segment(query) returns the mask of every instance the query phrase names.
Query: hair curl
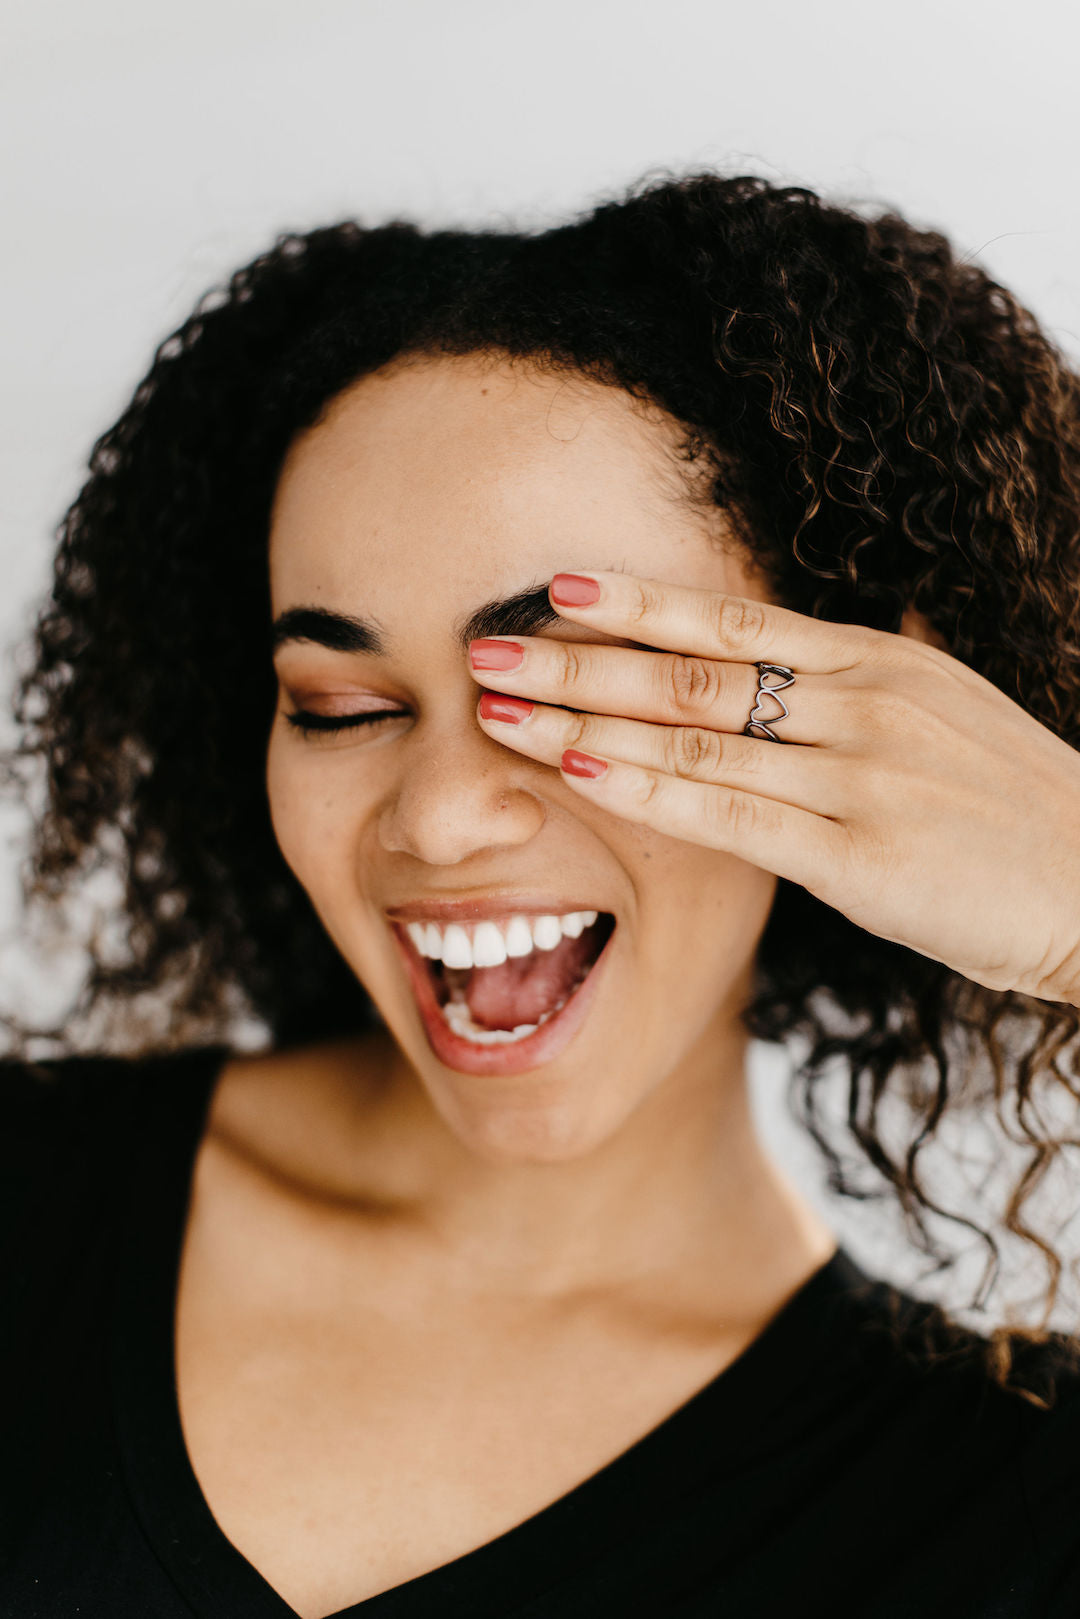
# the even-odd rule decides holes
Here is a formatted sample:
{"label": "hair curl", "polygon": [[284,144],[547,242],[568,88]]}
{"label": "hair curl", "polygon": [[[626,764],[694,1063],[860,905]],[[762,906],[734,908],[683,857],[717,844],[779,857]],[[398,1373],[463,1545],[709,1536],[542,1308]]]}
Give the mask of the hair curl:
{"label": "hair curl", "polygon": [[[288,444],[345,385],[405,352],[510,354],[573,370],[657,403],[685,425],[687,456],[705,463],[712,496],[780,601],[805,614],[896,631],[906,605],[921,610],[949,649],[1074,747],[1080,737],[1080,381],[1026,309],[936,232],[917,229],[890,211],[868,219],[801,188],[706,174],[644,182],[567,224],[542,231],[423,231],[403,221],[368,229],[353,221],[279,238],[161,344],[128,409],[93,447],[88,479],[60,527],[54,584],[16,700],[25,735],[17,758],[47,786],[28,869],[28,895],[55,901],[96,861],[111,859],[126,885],[124,950],[96,949],[76,1013],[162,991],[172,1014],[158,1044],[190,1040],[192,1029],[226,1031],[239,999],[284,1043],[369,1023],[373,1005],[330,942],[274,842],[264,785],[264,748],[274,701],[265,536],[276,477]],[[1025,1157],[999,1221],[1046,1261],[1048,1311],[1063,1268],[1054,1244],[1029,1223],[1027,1203],[1068,1143],[1045,1122],[1040,1099],[1054,1092],[1072,1117],[1080,1086],[1060,1058],[1080,1027],[1077,1009],[981,988],[927,957],[871,935],[783,879],[761,943],[747,1027],[758,1039],[807,1042],[792,1085],[797,1114],[825,1153],[835,1191],[873,1196],[845,1160],[820,1104],[821,1074],[838,1061],[846,1077],[846,1144],[897,1198],[919,1249],[947,1263],[933,1219],[944,1213],[922,1177],[920,1157],[949,1109],[988,1106]],[[907,1127],[895,1143],[884,1119],[899,1095]],[[995,1233],[975,1226],[990,1248],[984,1298],[998,1260]],[[994,1341],[1003,1381],[1010,1355]]]}

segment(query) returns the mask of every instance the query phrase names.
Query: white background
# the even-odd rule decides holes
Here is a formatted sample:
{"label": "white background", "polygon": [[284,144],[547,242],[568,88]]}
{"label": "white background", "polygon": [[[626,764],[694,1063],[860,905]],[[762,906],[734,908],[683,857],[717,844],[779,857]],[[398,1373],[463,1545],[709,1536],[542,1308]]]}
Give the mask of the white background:
{"label": "white background", "polygon": [[[549,0],[543,5],[484,0],[293,0],[182,0],[5,0],[0,111],[4,376],[0,431],[0,643],[16,640],[46,579],[53,527],[76,490],[91,441],[123,408],[157,341],[182,320],[200,293],[287,228],[306,228],[350,215],[372,224],[396,215],[428,223],[542,225],[577,211],[648,172],[712,167],[810,185],[842,201],[896,206],[918,224],[937,226],[1024,299],[1068,352],[1080,356],[1076,9],[1059,1],[911,0],[887,7],[862,0],[618,0]],[[769,1104],[769,1127],[802,1178],[812,1175]],[[12,917],[14,852],[0,871],[0,902]],[[773,1096],[781,1067],[759,1053],[763,1088]]]}

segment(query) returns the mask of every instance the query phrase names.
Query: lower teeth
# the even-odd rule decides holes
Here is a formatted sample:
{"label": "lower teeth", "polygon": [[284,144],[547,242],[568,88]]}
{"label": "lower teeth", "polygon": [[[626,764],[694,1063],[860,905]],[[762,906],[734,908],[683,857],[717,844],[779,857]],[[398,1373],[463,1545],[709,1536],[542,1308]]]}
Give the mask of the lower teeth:
{"label": "lower teeth", "polygon": [[520,1025],[511,1030],[491,1030],[482,1028],[473,1021],[467,1005],[464,1001],[451,1000],[441,1008],[443,1016],[455,1034],[478,1044],[514,1043],[527,1037],[561,1010],[569,997],[566,997],[539,1017],[537,1023]]}

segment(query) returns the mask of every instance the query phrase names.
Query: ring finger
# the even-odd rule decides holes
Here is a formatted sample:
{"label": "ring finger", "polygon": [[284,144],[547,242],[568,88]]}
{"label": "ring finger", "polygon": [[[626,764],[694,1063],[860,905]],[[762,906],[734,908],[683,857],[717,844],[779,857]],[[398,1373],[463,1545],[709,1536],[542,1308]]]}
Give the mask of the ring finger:
{"label": "ring finger", "polygon": [[485,733],[529,757],[559,769],[564,751],[569,748],[606,760],[632,764],[688,780],[740,788],[826,816],[842,816],[846,805],[840,789],[844,772],[838,772],[829,750],[795,744],[779,746],[766,740],[694,726],[676,726],[573,711],[487,691],[478,700],[477,719]]}

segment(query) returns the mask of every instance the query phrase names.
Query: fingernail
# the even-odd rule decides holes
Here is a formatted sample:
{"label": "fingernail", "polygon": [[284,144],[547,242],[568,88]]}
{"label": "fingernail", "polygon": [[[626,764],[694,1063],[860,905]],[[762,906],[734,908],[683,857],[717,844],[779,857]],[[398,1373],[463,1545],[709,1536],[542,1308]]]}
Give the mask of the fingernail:
{"label": "fingernail", "polygon": [[479,713],[484,719],[498,721],[511,724],[518,724],[529,716],[534,706],[533,702],[510,696],[500,696],[494,693],[484,692],[479,700]]}
{"label": "fingernail", "polygon": [[594,579],[574,574],[560,573],[553,577],[550,587],[551,598],[556,604],[579,607],[591,605],[600,598],[600,586]]}
{"label": "fingernail", "polygon": [[568,748],[562,753],[561,768],[568,774],[594,779],[603,775],[608,768],[607,763],[587,754]]}
{"label": "fingernail", "polygon": [[523,661],[523,647],[519,644],[511,641],[491,639],[481,639],[470,642],[469,653],[473,669],[507,672],[518,667]]}

